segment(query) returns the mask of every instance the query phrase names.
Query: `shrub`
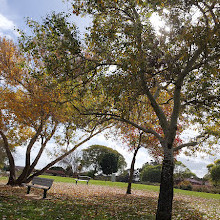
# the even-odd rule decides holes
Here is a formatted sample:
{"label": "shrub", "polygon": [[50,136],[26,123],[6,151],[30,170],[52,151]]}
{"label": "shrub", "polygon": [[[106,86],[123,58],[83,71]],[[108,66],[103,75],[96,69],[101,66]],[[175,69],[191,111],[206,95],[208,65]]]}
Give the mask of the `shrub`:
{"label": "shrub", "polygon": [[180,189],[186,190],[190,190],[191,191],[193,187],[192,186],[190,182],[188,181],[183,181],[178,184]]}

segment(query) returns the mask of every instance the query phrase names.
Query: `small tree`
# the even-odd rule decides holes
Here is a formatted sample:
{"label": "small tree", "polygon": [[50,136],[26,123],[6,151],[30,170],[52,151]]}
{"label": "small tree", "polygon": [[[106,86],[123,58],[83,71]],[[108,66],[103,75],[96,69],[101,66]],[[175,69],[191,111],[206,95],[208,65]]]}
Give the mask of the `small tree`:
{"label": "small tree", "polygon": [[102,160],[101,158],[100,165],[101,169],[104,174],[109,175],[118,171],[118,156],[113,153],[105,153],[107,154],[103,155]]}
{"label": "small tree", "polygon": [[110,153],[115,155],[118,157],[118,161],[117,166],[118,166],[118,170],[123,170],[126,165],[126,163],[124,157],[117,151],[105,146],[99,145],[93,145],[83,150],[82,159],[82,163],[83,167],[92,169],[92,171],[95,175],[98,171],[102,171],[100,164],[104,155]]}
{"label": "small tree", "polygon": [[161,165],[155,165],[145,164],[142,169],[141,174],[141,180],[143,181],[147,181],[156,183],[160,183],[161,179]]}
{"label": "small tree", "polygon": [[214,160],[214,164],[209,164],[207,167],[209,170],[211,180],[215,186],[218,186],[220,183],[220,159],[219,159],[215,161]]}
{"label": "small tree", "polygon": [[79,170],[78,168],[80,167],[81,159],[81,155],[79,151],[77,150],[75,151],[64,158],[63,159],[60,163],[64,165],[66,167],[66,171],[71,175],[78,172]]}

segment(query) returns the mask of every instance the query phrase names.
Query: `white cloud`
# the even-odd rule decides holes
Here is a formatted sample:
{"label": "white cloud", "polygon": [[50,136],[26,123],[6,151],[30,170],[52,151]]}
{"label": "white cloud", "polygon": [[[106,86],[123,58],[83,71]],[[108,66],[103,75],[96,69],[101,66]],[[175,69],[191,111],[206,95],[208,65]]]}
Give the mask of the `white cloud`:
{"label": "white cloud", "polygon": [[6,18],[6,17],[1,14],[0,15],[0,29],[5,30],[13,30],[14,26],[15,26],[13,22],[10,20]]}
{"label": "white cloud", "polygon": [[[9,19],[5,16],[1,14],[0,15],[0,36],[4,36],[11,39],[15,37],[18,37],[19,35],[18,33],[15,29],[16,26],[14,22],[13,21]],[[0,3],[1,5],[1,1]]]}

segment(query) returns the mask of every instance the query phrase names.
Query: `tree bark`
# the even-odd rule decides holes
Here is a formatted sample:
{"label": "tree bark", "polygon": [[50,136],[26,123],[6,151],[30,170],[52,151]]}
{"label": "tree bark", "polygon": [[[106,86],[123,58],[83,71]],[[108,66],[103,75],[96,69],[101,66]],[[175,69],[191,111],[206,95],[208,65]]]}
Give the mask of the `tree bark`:
{"label": "tree bark", "polygon": [[141,137],[143,133],[143,132],[140,134],[139,141],[137,148],[135,150],[132,161],[130,169],[130,174],[128,184],[127,190],[126,194],[131,194],[131,188],[133,176],[134,171],[134,167],[136,159],[136,157],[137,153],[141,146]]}
{"label": "tree bark", "polygon": [[[173,155],[170,154],[169,156],[165,155],[162,166],[161,180],[159,197],[158,202],[156,217],[156,220],[171,220],[172,216],[172,212],[173,192],[173,174],[174,168]],[[169,149],[170,152],[168,153],[172,153],[172,151],[173,150]]]}
{"label": "tree bark", "polygon": [[16,180],[15,169],[15,164],[13,156],[9,148],[9,144],[7,138],[4,133],[0,130],[0,134],[3,140],[4,145],[3,145],[6,151],[7,156],[9,161],[9,172],[10,172],[8,181],[7,185],[16,185],[15,180]]}
{"label": "tree bark", "polygon": [[127,190],[126,194],[131,194],[131,188],[133,177],[134,171],[134,167],[136,159],[136,156],[138,151],[140,147],[138,146],[135,150],[132,161],[130,170],[130,174],[128,184]]}
{"label": "tree bark", "polygon": [[28,175],[30,168],[30,156],[31,150],[34,144],[37,140],[37,139],[39,136],[43,128],[43,122],[41,122],[41,123],[37,130],[35,134],[31,139],[27,147],[26,154],[25,166],[22,172],[18,178],[17,177],[16,183],[17,185],[21,185],[22,183],[26,183],[27,181]]}

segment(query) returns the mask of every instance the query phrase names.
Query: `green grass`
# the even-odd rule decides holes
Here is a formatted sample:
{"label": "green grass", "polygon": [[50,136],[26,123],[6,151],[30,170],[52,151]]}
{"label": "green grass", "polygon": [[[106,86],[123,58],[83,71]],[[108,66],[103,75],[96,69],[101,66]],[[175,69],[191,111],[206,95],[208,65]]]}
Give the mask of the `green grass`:
{"label": "green grass", "polygon": [[0,180],[7,180],[9,178],[7,177],[0,177]]}
{"label": "green grass", "polygon": [[[95,185],[108,186],[114,187],[127,188],[127,183],[121,182],[102,181],[99,180],[91,180],[90,179],[89,184]],[[134,183],[136,184],[132,184],[132,189],[144,190],[148,190],[152,191],[159,192],[159,186],[147,185],[142,184],[138,184]],[[53,176],[41,175],[41,177],[54,179],[55,182],[60,182],[75,183],[75,178],[65,177]],[[86,184],[86,182],[82,181],[83,182],[78,182],[78,184]]]}
{"label": "green grass", "polygon": [[209,199],[219,199],[220,201],[220,194],[216,194],[201,192],[192,191],[186,190],[174,189],[174,193],[178,193],[179,194],[192,196],[204,198]]}

